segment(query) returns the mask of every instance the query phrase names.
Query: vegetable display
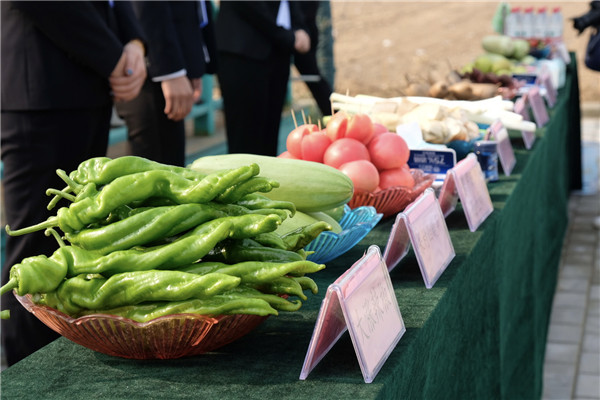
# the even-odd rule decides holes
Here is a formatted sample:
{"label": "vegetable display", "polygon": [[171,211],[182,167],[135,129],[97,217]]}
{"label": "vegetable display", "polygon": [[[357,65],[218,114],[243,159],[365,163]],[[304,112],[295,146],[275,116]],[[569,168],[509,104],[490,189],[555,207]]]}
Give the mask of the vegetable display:
{"label": "vegetable display", "polygon": [[[305,224],[282,234],[276,229],[297,212],[294,202],[279,198],[271,199],[265,196],[281,184],[270,176],[258,176],[263,164],[245,159],[234,167],[219,166],[216,170],[207,172],[157,163],[140,157],[129,156],[113,159],[104,157],[89,159],[72,172],[56,171],[68,186],[64,190],[48,189],[47,194],[54,196],[47,207],[51,209],[63,200],[71,203],[58,209],[56,215],[39,224],[14,230],[6,226],[9,235],[22,235],[41,230],[57,239],[58,249],[50,256],[40,255],[26,258],[11,267],[9,282],[0,289],[1,294],[13,290],[20,296],[29,294],[36,303],[46,305],[74,317],[100,313],[122,316],[140,322],[175,313],[197,313],[205,315],[234,314],[268,315],[297,310],[306,299],[305,290],[317,293],[318,287],[308,275],[326,267],[306,259],[308,254],[303,248],[325,230],[331,230],[332,226],[322,221]],[[325,203],[329,209],[341,204],[343,194],[339,192],[336,201],[332,196]],[[8,312],[2,312],[2,318],[9,318]]]}

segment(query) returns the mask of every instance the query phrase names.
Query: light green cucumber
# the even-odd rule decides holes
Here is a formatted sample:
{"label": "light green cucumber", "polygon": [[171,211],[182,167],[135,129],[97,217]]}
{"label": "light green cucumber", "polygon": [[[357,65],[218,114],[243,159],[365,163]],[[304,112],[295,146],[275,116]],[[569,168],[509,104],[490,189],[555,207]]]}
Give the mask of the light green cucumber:
{"label": "light green cucumber", "polygon": [[321,211],[327,214],[337,221],[340,222],[345,213],[345,205],[341,205],[332,209]]}
{"label": "light green cucumber", "polygon": [[281,200],[293,202],[296,206],[297,210],[305,212],[312,212],[328,210],[345,204],[351,199],[353,192],[353,184],[349,177],[337,169],[321,163],[294,159],[288,159],[266,156],[240,153],[222,155],[208,156],[197,159],[187,167],[201,172],[208,173],[220,170],[234,168],[255,163],[260,167],[260,176],[267,177],[278,182],[281,186],[261,194],[273,200]]}
{"label": "light green cucumber", "polygon": [[282,236],[297,229],[314,223],[319,221],[318,219],[300,211],[297,211],[293,217],[286,218],[277,228],[274,232],[281,236]]}

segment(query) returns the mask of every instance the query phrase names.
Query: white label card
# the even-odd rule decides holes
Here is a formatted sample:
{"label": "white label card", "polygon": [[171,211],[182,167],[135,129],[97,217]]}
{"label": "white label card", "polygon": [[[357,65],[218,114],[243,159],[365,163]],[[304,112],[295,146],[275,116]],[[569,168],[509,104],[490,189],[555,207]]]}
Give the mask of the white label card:
{"label": "white label card", "polygon": [[467,221],[471,232],[475,232],[481,224],[493,211],[493,206],[481,168],[474,153],[470,153],[451,170],[450,170],[441,190],[439,198],[441,208],[444,216],[448,216],[454,209],[457,201],[457,197],[460,198]]}
{"label": "white label card", "polygon": [[[521,115],[525,121],[530,121],[529,106],[527,100],[527,94],[525,94],[515,101],[514,108],[514,112]],[[526,131],[522,130],[521,132],[524,143],[527,150],[531,149],[536,139],[536,134],[532,131]]]}
{"label": "white label card", "polygon": [[406,330],[385,262],[382,257],[378,246],[372,244],[363,257],[333,283],[328,288],[319,313],[300,376],[300,380],[305,380],[311,371],[341,337],[344,332],[348,329],[365,382],[371,383],[395,347]]}
{"label": "white label card", "polygon": [[504,126],[500,120],[496,120],[490,127],[490,134],[496,142],[498,155],[505,175],[509,177],[513,169],[516,164],[516,160],[514,152],[507,129]]}
{"label": "white label card", "polygon": [[410,149],[417,149],[421,147],[426,144],[423,139],[422,132],[418,123],[416,122],[412,122],[410,123],[397,125],[396,130],[397,134],[404,139]]}
{"label": "white label card", "polygon": [[[416,256],[426,287],[430,290],[454,257],[455,253],[441,208],[433,189],[428,188],[423,194],[403,211],[397,215],[384,255],[384,259],[390,271],[394,268],[406,253],[408,248],[408,239],[404,244],[396,238],[409,238]],[[397,246],[398,250],[394,251]],[[396,257],[401,254],[400,258]]]}

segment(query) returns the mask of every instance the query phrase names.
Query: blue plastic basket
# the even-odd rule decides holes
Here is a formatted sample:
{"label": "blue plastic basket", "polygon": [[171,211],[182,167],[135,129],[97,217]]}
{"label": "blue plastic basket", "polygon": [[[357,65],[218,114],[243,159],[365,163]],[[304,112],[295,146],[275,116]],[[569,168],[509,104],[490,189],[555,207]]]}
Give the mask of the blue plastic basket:
{"label": "blue plastic basket", "polygon": [[347,204],[344,208],[344,214],[342,218],[339,222],[342,230],[339,234],[329,231],[322,232],[318,237],[305,247],[305,251],[314,252],[307,257],[308,260],[318,263],[325,263],[334,259],[348,251],[363,239],[383,217],[383,214],[377,212],[375,208],[371,206],[363,206],[352,209]]}

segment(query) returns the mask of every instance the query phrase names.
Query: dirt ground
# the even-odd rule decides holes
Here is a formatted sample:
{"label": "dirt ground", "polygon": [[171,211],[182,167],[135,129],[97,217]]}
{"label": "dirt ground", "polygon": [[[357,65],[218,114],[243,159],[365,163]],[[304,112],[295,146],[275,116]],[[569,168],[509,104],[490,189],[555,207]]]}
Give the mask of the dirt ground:
{"label": "dirt ground", "polygon": [[[334,39],[335,81],[334,90],[339,93],[364,94],[386,97],[400,96],[408,75],[410,79],[425,77],[431,71],[447,72],[451,66],[458,69],[482,53],[481,38],[488,34],[493,34],[492,19],[499,2],[459,2],[349,1],[335,0],[330,3]],[[584,53],[590,33],[590,28],[579,37],[569,18],[580,16],[589,10],[589,1],[543,2],[537,1],[510,3],[510,6],[561,7],[565,19],[564,39],[568,49],[576,52],[581,96],[581,102],[600,102],[600,73],[587,69],[584,64]],[[296,85],[296,93],[306,93],[301,85]]]}

